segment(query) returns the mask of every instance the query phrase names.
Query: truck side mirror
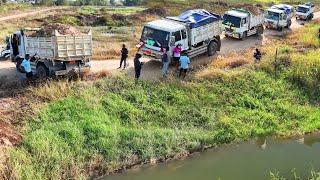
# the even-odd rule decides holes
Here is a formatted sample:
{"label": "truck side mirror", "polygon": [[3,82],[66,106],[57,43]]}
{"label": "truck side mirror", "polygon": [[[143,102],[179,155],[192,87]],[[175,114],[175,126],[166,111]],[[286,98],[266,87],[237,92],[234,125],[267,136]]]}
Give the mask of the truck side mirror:
{"label": "truck side mirror", "polygon": [[170,46],[174,46],[175,44],[175,36],[171,36],[170,39]]}

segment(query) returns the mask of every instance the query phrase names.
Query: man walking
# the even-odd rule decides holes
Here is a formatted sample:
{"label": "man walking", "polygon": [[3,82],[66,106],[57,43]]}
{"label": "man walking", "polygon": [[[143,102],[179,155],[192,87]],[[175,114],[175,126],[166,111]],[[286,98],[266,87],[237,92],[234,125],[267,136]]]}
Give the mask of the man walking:
{"label": "man walking", "polygon": [[256,64],[258,61],[259,63],[262,57],[262,55],[259,49],[257,48],[253,56],[255,59]]}
{"label": "man walking", "polygon": [[126,49],[126,45],[124,43],[121,51],[121,56],[120,67],[118,68],[119,70],[122,66],[122,63],[124,63],[124,68],[122,69],[125,69],[127,64],[126,63],[127,57],[128,59],[128,52],[129,54],[127,47]]}
{"label": "man walking", "polygon": [[140,77],[141,71],[141,69],[143,64],[144,63],[140,62],[140,58],[143,56],[141,54],[137,53],[135,56],[134,61],[135,77],[137,81]]}
{"label": "man walking", "polygon": [[189,69],[190,59],[187,54],[188,53],[184,51],[182,54],[182,56],[181,56],[179,61],[180,63],[180,70],[179,77],[181,77],[183,71],[184,75],[183,78],[185,78],[188,70]]}
{"label": "man walking", "polygon": [[167,77],[168,73],[168,69],[170,62],[169,53],[168,55],[169,51],[169,47],[167,47],[164,52],[163,56],[162,57],[162,74],[164,78]]}

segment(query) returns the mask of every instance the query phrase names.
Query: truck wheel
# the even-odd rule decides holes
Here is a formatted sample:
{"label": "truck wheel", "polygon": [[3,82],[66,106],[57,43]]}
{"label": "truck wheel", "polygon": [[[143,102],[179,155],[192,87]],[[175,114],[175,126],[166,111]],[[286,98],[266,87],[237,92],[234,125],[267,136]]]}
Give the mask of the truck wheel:
{"label": "truck wheel", "polygon": [[212,40],[208,46],[208,54],[209,56],[213,56],[217,51],[218,47],[218,44],[215,42],[213,41]]}
{"label": "truck wheel", "polygon": [[244,40],[247,38],[247,32],[244,32],[241,37],[241,38],[239,39]]}
{"label": "truck wheel", "polygon": [[263,26],[259,26],[257,29],[257,33],[255,33],[259,36],[263,34],[264,32],[264,27]]}
{"label": "truck wheel", "polygon": [[284,28],[282,27],[278,27],[278,29],[277,27],[278,31],[282,32]]}
{"label": "truck wheel", "polygon": [[310,20],[312,20],[314,18],[314,14],[311,14],[310,16]]}
{"label": "truck wheel", "polygon": [[48,77],[49,73],[49,71],[47,67],[43,64],[39,64],[36,69],[37,71],[37,77],[40,79],[44,79]]}
{"label": "truck wheel", "polygon": [[287,26],[284,28],[290,28],[290,27],[292,23],[290,19],[287,23]]}

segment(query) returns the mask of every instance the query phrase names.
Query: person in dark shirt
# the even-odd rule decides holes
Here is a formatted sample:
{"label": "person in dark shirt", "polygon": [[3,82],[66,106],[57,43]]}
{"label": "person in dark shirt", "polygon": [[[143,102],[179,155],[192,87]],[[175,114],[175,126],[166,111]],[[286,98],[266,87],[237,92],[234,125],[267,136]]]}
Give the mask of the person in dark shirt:
{"label": "person in dark shirt", "polygon": [[260,62],[260,61],[262,57],[262,55],[259,49],[256,49],[256,50],[253,57],[255,58],[255,62]]}
{"label": "person in dark shirt", "polygon": [[120,67],[118,68],[119,70],[122,66],[122,63],[124,63],[124,68],[122,69],[125,69],[127,64],[126,63],[127,57],[128,59],[128,52],[129,54],[127,47],[126,49],[126,45],[124,43],[121,51],[121,56]]}
{"label": "person in dark shirt", "polygon": [[135,56],[134,61],[135,77],[137,79],[139,79],[141,73],[141,69],[143,64],[140,60],[140,59],[142,56],[141,54],[137,53]]}
{"label": "person in dark shirt", "polygon": [[162,74],[164,78],[167,77],[168,73],[168,69],[170,62],[169,51],[169,47],[167,47],[167,49],[166,47],[163,55],[162,58]]}

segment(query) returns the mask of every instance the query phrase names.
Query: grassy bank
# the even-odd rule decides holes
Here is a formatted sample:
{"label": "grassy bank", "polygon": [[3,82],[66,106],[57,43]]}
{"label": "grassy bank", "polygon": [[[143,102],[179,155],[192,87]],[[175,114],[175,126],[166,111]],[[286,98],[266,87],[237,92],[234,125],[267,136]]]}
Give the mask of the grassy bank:
{"label": "grassy bank", "polygon": [[[277,135],[288,136],[310,132],[320,129],[319,90],[318,75],[314,75],[318,67],[319,53],[319,44],[310,38],[316,36],[316,29],[318,25],[314,24],[300,30],[313,32],[305,35],[302,41],[293,36],[289,36],[286,40],[275,40],[272,46],[263,47],[264,56],[262,61],[259,65],[252,64],[250,59],[243,63],[240,56],[219,59],[215,61],[204,70],[194,72],[186,82],[175,81],[163,82],[136,82],[130,78],[120,77],[105,78],[91,83],[85,82],[53,82],[31,90],[31,97],[42,104],[33,118],[29,119],[24,129],[24,139],[20,146],[10,151],[9,170],[6,174],[10,177],[33,179],[85,178],[89,176],[105,174],[135,163],[148,162],[202,149],[207,146],[215,146],[220,144],[241,141],[260,136]],[[274,63],[274,48],[278,49],[278,63]],[[244,53],[243,58],[251,58]],[[275,77],[275,66],[278,72]]]}
{"label": "grassy bank", "polygon": [[[275,40],[273,44],[262,48],[264,53],[262,62],[258,64],[252,64],[251,55],[243,54],[244,62],[240,55],[231,59],[223,59],[215,62],[204,71],[193,72],[187,81],[170,80],[163,82],[136,82],[132,79],[124,77],[108,77],[92,82],[53,82],[32,88],[28,92],[28,96],[35,106],[33,117],[26,120],[23,132],[24,139],[19,146],[10,150],[10,156],[4,170],[0,170],[0,177],[23,179],[78,179],[108,173],[123,167],[139,162],[148,162],[157,159],[164,159],[179,154],[202,149],[207,146],[212,146],[237,141],[241,141],[260,136],[275,135],[287,136],[320,130],[319,87],[319,62],[320,56],[319,41],[315,40],[318,24],[313,24],[301,30],[311,32],[298,36],[293,35],[284,40]],[[276,47],[278,51],[277,62],[274,61]]]}

